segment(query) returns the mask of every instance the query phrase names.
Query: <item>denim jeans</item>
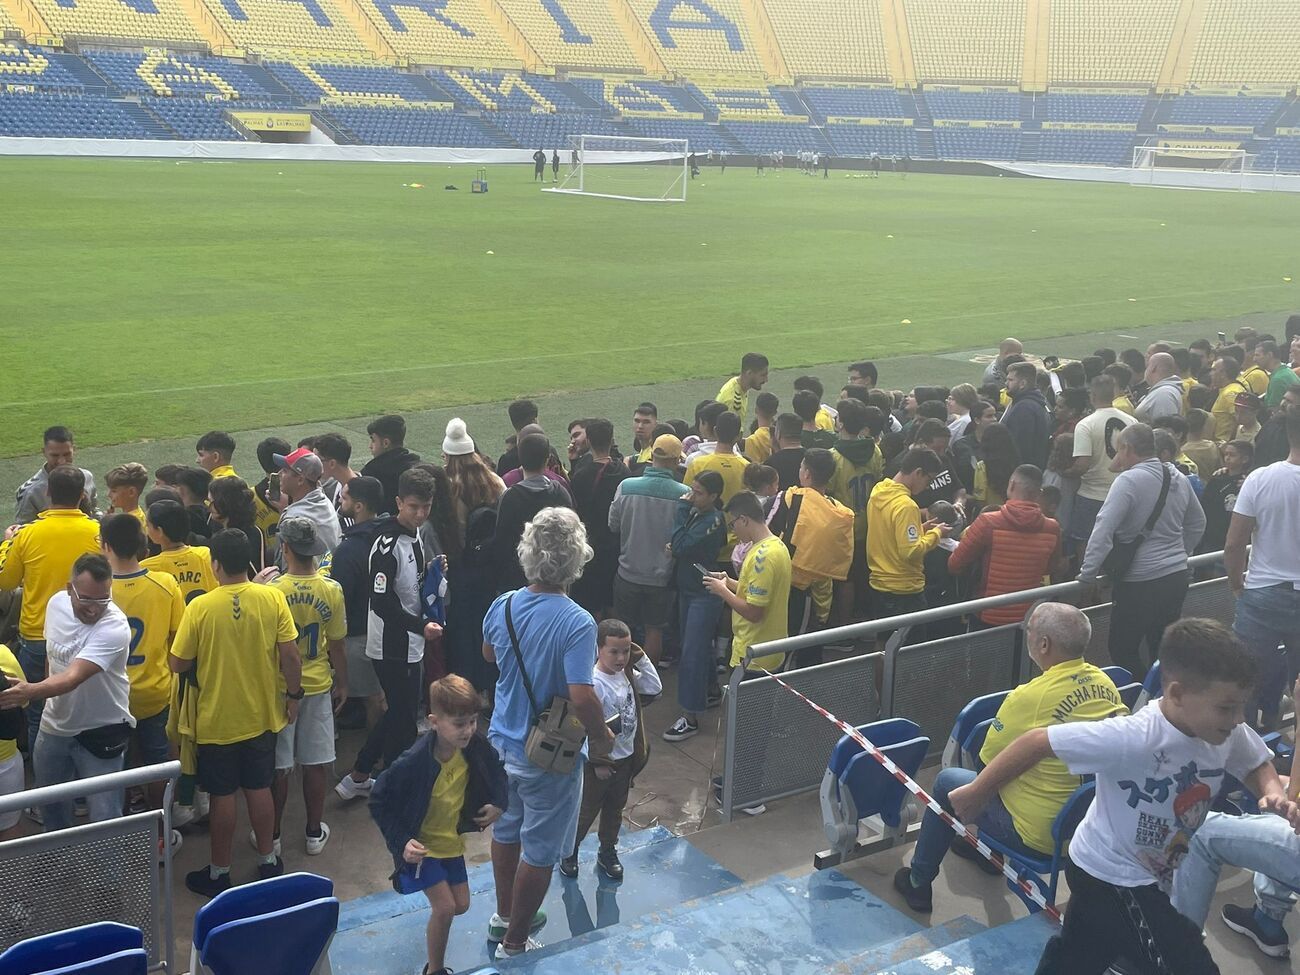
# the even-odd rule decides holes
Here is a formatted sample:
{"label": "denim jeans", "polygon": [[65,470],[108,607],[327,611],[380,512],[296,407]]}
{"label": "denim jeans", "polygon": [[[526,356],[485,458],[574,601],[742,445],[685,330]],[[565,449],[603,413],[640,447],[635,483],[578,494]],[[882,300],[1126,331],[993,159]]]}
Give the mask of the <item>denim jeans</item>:
{"label": "denim jeans", "polygon": [[492,742],[502,757],[509,784],[509,806],[493,826],[493,837],[496,842],[509,845],[520,843],[522,860],[533,867],[546,868],[552,867],[574,849],[583,788],[585,759],[578,761],[572,773],[560,774],[542,770],[497,738]]}
{"label": "denim jeans", "polygon": [[[911,873],[914,883],[931,884],[938,875],[941,862],[956,834],[940,817],[931,811],[926,811],[911,862]],[[995,797],[975,821],[965,824],[1019,852],[1038,858],[1045,854],[1026,847],[1016,831],[1010,815],[999,798]],[[948,798],[951,792],[973,781],[978,774],[970,769],[950,768],[939,772],[930,791],[932,796],[946,809],[951,810]]]}
{"label": "denim jeans", "polygon": [[[34,683],[44,680],[47,674],[46,640],[29,640],[19,637],[17,657],[27,683]],[[26,713],[28,728],[28,750],[34,754],[35,747],[45,702],[42,700],[29,703],[26,708]]]}
{"label": "denim jeans", "polygon": [[1225,864],[1256,871],[1254,881],[1257,906],[1264,915],[1282,923],[1296,901],[1289,887],[1300,887],[1300,839],[1283,818],[1273,815],[1232,816],[1210,812],[1205,821],[1193,836],[1188,852],[1175,872],[1172,899],[1175,908],[1198,926],[1203,926],[1208,915],[1221,869]]}
{"label": "denim jeans", "polygon": [[[1233,629],[1250,649],[1258,664],[1256,687],[1249,708],[1263,713],[1266,727],[1277,721],[1282,695],[1288,676],[1300,666],[1300,593],[1290,584],[1285,583],[1265,588],[1245,589],[1237,601]],[[1278,648],[1285,645],[1285,656]]]}
{"label": "denim jeans", "polygon": [[678,703],[683,711],[696,715],[707,709],[707,693],[714,672],[713,641],[723,606],[721,599],[705,592],[696,593],[679,591],[678,600],[681,651],[678,680]]}
{"label": "denim jeans", "polygon": [[[37,738],[33,753],[35,764],[35,786],[41,787],[86,779],[123,770],[126,754],[110,759],[97,759],[73,737],[41,733]],[[121,817],[123,808],[124,790],[119,789],[86,796],[90,822],[99,822]],[[44,827],[47,832],[72,826],[73,801],[42,805]]]}

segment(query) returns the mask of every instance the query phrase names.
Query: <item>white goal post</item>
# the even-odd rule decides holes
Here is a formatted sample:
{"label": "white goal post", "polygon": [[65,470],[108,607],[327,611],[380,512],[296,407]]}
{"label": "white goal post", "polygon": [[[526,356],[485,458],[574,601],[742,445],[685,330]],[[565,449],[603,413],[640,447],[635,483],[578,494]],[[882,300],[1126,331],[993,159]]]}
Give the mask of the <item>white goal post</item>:
{"label": "white goal post", "polygon": [[684,202],[689,179],[690,153],[688,140],[676,139],[583,134],[570,136],[568,170],[556,185],[543,188],[545,192],[646,202]]}
{"label": "white goal post", "polygon": [[1168,173],[1170,185],[1183,185],[1178,176],[1190,173],[1215,174],[1219,188],[1246,189],[1247,175],[1251,170],[1256,156],[1240,148],[1205,146],[1138,146],[1133,149],[1134,182],[1161,185],[1167,181],[1160,174]]}

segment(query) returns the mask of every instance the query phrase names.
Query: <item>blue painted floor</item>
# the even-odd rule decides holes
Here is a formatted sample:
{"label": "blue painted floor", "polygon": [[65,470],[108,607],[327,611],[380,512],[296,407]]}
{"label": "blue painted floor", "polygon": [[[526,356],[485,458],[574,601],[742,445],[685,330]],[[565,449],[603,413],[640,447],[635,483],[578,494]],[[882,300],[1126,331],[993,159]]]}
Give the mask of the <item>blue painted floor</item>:
{"label": "blue painted floor", "polygon": [[[579,878],[571,881],[556,874],[544,906],[550,920],[538,936],[546,944],[558,944],[657,911],[668,909],[739,886],[740,879],[669,831],[660,827],[623,834],[618,848],[626,870],[623,884],[611,883],[595,871],[596,836],[590,836],[581,849]],[[403,896],[388,891],[344,903],[330,957],[334,971],[348,975],[418,975],[424,963],[427,902],[422,894]],[[456,971],[472,971],[491,962],[493,947],[486,942],[487,921],[495,910],[495,888],[490,863],[470,869],[471,906],[468,913],[454,921],[446,961]]]}
{"label": "blue painted floor", "polygon": [[967,939],[947,945],[903,963],[882,969],[878,975],[1034,975],[1044,944],[1059,928],[1042,914],[1035,914],[985,931]]}

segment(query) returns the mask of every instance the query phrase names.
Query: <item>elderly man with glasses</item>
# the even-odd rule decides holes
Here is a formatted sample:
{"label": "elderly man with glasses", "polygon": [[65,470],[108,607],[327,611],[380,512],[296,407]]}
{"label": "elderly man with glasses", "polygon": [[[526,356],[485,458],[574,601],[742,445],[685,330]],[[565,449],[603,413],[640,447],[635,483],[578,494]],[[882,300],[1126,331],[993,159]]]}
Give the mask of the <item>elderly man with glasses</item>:
{"label": "elderly man with glasses", "polygon": [[[87,554],[76,559],[66,589],[50,597],[43,622],[49,676],[35,682],[17,681],[0,694],[0,709],[22,707],[33,701],[47,701],[33,749],[38,787],[89,778],[122,770],[130,731],[135,723],[129,708],[130,687],[126,667],[132,635],[126,615],[112,602],[112,569],[103,555]],[[98,822],[121,816],[123,805],[122,789],[87,796],[90,821]],[[42,806],[43,822],[47,831],[65,828],[72,824],[72,801],[66,801]]]}

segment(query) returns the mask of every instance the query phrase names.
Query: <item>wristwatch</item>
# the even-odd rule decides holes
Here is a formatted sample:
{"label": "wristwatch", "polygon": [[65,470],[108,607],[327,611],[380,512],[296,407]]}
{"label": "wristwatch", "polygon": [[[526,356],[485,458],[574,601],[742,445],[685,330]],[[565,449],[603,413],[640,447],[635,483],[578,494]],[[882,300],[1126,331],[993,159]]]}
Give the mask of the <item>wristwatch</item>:
{"label": "wristwatch", "polygon": [[286,691],[286,696],[289,700],[300,701],[305,697],[305,690],[301,688],[296,692],[290,692]]}

